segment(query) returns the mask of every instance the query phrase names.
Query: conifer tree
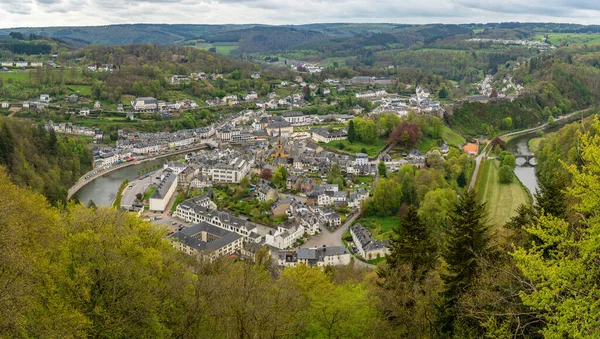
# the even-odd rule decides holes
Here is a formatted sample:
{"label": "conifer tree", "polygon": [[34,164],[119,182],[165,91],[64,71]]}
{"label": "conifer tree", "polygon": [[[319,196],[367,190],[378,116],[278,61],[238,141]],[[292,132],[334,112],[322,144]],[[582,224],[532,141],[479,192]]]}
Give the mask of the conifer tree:
{"label": "conifer tree", "polygon": [[454,323],[457,316],[456,305],[462,295],[466,293],[476,280],[480,269],[478,258],[487,254],[490,246],[490,237],[486,220],[485,203],[480,203],[477,194],[474,190],[469,190],[459,198],[450,214],[451,227],[447,236],[447,249],[443,256],[448,266],[447,269],[448,273],[443,276],[445,290],[443,294],[444,300],[439,319],[441,332],[447,335],[452,335],[454,328]]}
{"label": "conifer tree", "polygon": [[356,132],[354,122],[353,120],[350,120],[348,128],[348,141],[351,143],[355,142],[357,137]]}
{"label": "conifer tree", "polygon": [[412,205],[408,207],[405,214],[401,219],[399,226],[393,229],[394,234],[390,242],[391,252],[387,259],[390,269],[394,269],[403,264],[412,264],[413,271],[419,270],[424,273],[431,268],[435,263],[437,251],[437,247],[433,240],[429,231],[418,215],[418,209]]}

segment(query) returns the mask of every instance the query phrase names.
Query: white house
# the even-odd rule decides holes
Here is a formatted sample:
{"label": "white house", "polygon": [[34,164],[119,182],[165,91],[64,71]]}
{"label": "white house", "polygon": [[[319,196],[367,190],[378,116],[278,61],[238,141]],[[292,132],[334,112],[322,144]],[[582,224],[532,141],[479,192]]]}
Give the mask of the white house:
{"label": "white house", "polygon": [[130,102],[132,107],[135,111],[155,111],[158,107],[158,103],[156,99],[151,97],[141,97],[136,99]]}
{"label": "white house", "polygon": [[154,192],[150,198],[150,211],[159,211],[161,212],[165,210],[169,202],[176,190],[178,182],[177,181],[177,175],[171,172],[172,171],[167,171],[163,176],[159,184]]}
{"label": "white house", "polygon": [[278,226],[277,230],[273,231],[269,231],[265,236],[265,244],[278,248],[282,249],[290,247],[299,239],[303,236],[304,232],[304,228],[301,224],[291,222],[285,223]]}

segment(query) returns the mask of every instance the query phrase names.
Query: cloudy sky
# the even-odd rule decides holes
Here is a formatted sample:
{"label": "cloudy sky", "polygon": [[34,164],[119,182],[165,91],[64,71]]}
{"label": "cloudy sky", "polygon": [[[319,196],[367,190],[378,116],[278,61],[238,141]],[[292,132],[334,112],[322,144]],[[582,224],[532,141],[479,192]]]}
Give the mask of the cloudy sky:
{"label": "cloudy sky", "polygon": [[516,21],[543,22],[562,22],[586,24],[600,24],[600,1],[594,0],[390,0],[168,0],[0,0],[0,28],[36,26],[72,26],[103,25],[121,23],[173,23],[208,24],[231,23],[294,24],[325,22],[376,22],[399,23],[460,23]]}

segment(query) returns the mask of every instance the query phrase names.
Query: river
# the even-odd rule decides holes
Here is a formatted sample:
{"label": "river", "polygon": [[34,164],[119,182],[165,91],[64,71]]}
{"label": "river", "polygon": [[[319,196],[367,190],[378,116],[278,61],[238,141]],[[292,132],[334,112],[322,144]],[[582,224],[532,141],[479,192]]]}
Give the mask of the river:
{"label": "river", "polygon": [[133,180],[138,177],[138,171],[158,164],[164,164],[168,159],[159,159],[157,160],[149,161],[126,167],[96,179],[80,189],[74,196],[82,203],[87,205],[87,204],[91,198],[97,206],[108,206],[112,203],[121,184],[126,179]]}
{"label": "river", "polygon": [[[526,162],[520,166],[517,160],[517,166],[514,171],[515,174],[527,189],[533,194],[537,191],[538,185],[535,166]],[[529,149],[529,140],[537,137],[536,133],[534,132],[515,137],[507,143],[507,150],[509,151],[518,159],[520,155],[529,156],[534,156],[533,152]],[[555,132],[565,125],[561,124],[560,125],[549,127],[544,130],[544,134]]]}
{"label": "river", "polygon": [[[536,192],[538,186],[535,167],[527,162],[521,165],[517,165],[514,171],[515,174],[532,195]],[[528,145],[529,140],[536,137],[536,133],[531,133],[512,138],[507,144],[507,148],[517,159],[520,156],[532,156],[533,154]]]}

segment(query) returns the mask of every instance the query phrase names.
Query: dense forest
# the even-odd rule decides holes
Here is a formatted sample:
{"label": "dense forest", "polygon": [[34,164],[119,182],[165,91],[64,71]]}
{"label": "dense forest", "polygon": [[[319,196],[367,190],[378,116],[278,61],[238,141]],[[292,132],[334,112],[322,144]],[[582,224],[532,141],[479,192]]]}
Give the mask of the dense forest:
{"label": "dense forest", "polygon": [[80,177],[84,173],[92,169],[92,153],[83,141],[58,135],[52,131],[48,132],[42,125],[34,125],[24,121],[8,118],[0,118],[0,165],[5,167],[9,177],[14,183],[28,187],[45,195],[53,205],[66,205],[67,191]]}

